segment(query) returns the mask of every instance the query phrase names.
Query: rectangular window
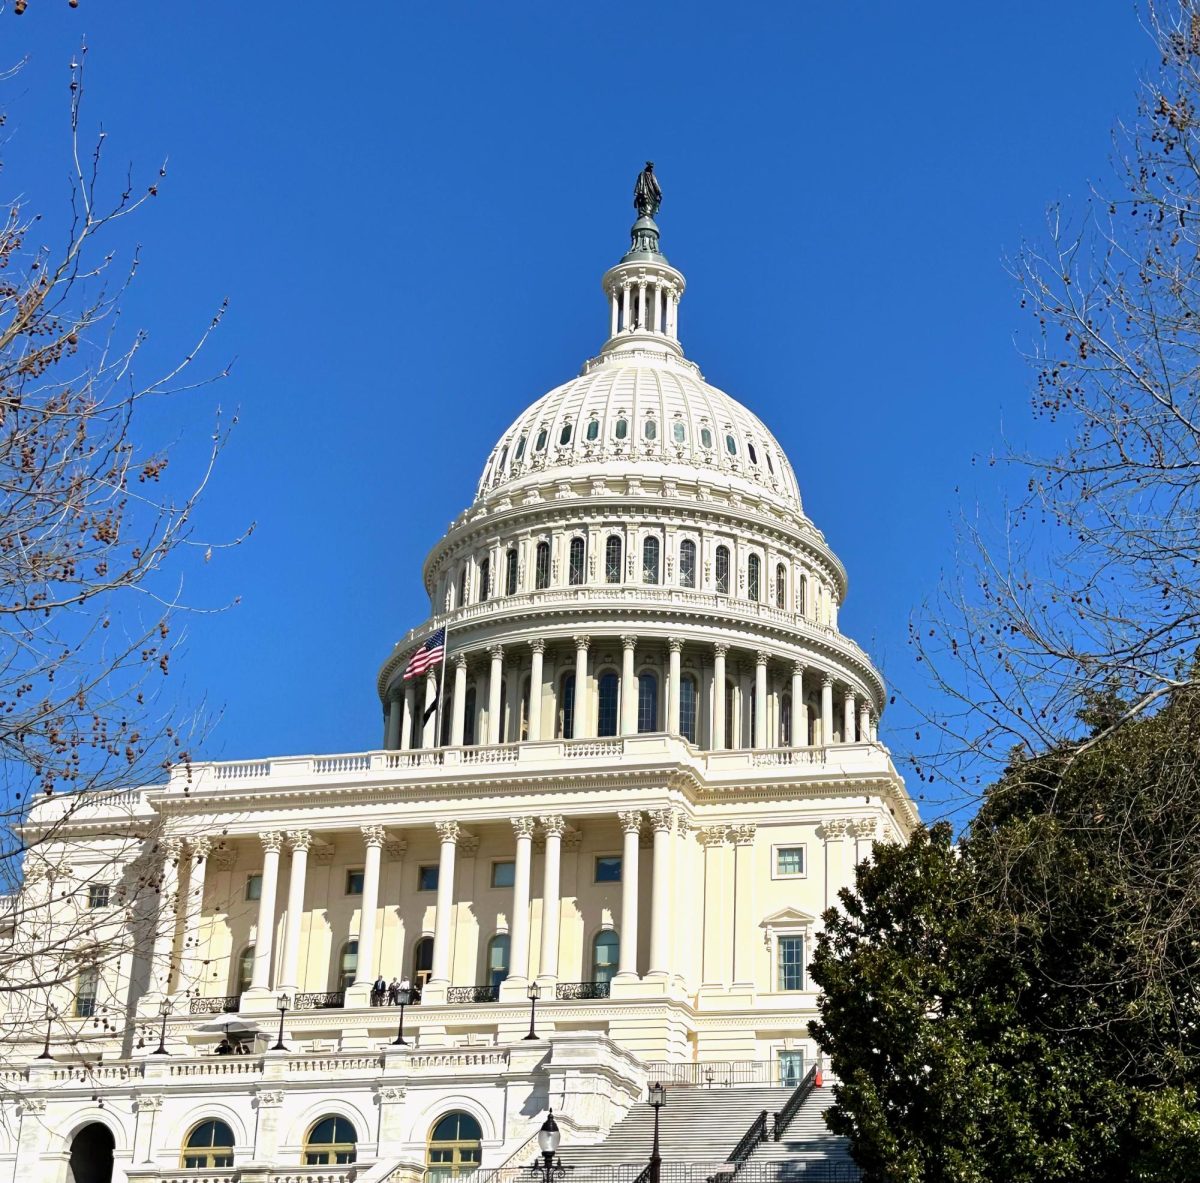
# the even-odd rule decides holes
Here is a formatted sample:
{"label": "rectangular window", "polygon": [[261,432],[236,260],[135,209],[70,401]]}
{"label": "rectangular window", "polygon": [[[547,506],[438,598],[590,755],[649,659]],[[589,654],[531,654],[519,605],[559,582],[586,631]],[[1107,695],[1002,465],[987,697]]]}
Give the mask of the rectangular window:
{"label": "rectangular window", "polygon": [[803,1052],[787,1050],[778,1052],[780,1084],[789,1087],[797,1087],[803,1079],[805,1071]]}
{"label": "rectangular window", "polygon": [[249,901],[256,901],[261,898],[262,886],[262,872],[252,873],[247,876],[245,890],[245,899]]}
{"label": "rectangular window", "polygon": [[775,846],[775,859],[774,878],[802,877],[806,874],[805,861],[805,848],[802,844],[795,846]]}
{"label": "rectangular window", "polygon": [[92,909],[102,909],[110,906],[110,887],[106,884],[90,884],[88,891],[88,907]]}
{"label": "rectangular window", "polygon": [[436,891],[439,883],[439,868],[437,864],[419,866],[418,876],[418,891]]}
{"label": "rectangular window", "polygon": [[799,936],[779,936],[778,941],[778,990],[783,991],[799,991],[804,989],[804,938]]}
{"label": "rectangular window", "polygon": [[621,868],[622,860],[621,856],[597,856],[595,863],[595,883],[621,882]]}
{"label": "rectangular window", "polygon": [[511,861],[501,861],[492,863],[491,884],[492,888],[510,888],[514,886],[515,880],[515,863]]}
{"label": "rectangular window", "polygon": [[350,895],[362,895],[364,890],[364,870],[360,868],[348,869],[346,873],[346,879],[345,894]]}

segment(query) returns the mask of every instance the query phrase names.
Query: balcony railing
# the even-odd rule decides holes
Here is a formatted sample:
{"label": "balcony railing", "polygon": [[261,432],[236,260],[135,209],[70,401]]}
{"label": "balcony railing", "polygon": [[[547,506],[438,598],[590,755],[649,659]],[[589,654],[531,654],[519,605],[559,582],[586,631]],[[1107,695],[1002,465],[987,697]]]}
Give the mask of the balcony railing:
{"label": "balcony railing", "polygon": [[194,997],[190,1000],[189,1013],[193,1015],[205,1015],[229,1013],[236,1013],[240,1005],[240,994],[222,997]]}
{"label": "balcony railing", "polygon": [[568,982],[558,983],[556,989],[556,999],[562,1001],[608,999],[611,994],[611,983],[607,981],[589,981],[585,982]]}
{"label": "balcony railing", "polygon": [[454,1004],[490,1003],[499,1001],[499,986],[450,986],[447,991],[447,1003]]}
{"label": "balcony railing", "polygon": [[801,1076],[793,1066],[781,1060],[741,1060],[735,1061],[664,1062],[651,1060],[645,1064],[648,1079],[677,1087],[727,1087],[743,1085],[781,1085],[794,1087],[800,1083]]}
{"label": "balcony railing", "polygon": [[299,993],[295,995],[292,1010],[310,1010],[340,1008],[344,1006],[345,1000],[345,990],[319,993]]}

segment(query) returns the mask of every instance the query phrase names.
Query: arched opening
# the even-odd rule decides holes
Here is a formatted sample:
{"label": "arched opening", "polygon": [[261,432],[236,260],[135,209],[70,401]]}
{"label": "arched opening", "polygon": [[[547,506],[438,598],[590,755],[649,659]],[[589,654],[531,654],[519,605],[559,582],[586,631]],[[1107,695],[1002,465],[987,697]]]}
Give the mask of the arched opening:
{"label": "arched opening", "polygon": [[792,742],[792,701],[790,693],[784,693],[781,698],[780,715],[780,746],[790,746]]}
{"label": "arched opening", "polygon": [[352,985],[357,971],[358,959],[358,939],[348,940],[343,946],[339,966],[339,978],[338,989],[345,991]]}
{"label": "arched opening", "polygon": [[757,602],[761,599],[761,561],[758,555],[752,554],[748,557],[747,566],[747,593],[750,600]]}
{"label": "arched opening", "polygon": [[486,558],[480,563],[479,570],[478,602],[485,602],[489,598],[490,588],[490,559]]}
{"label": "arched opening", "polygon": [[618,675],[612,671],[604,671],[598,679],[598,727],[597,734],[601,737],[617,735],[619,687]]}
{"label": "arched opening", "polygon": [[558,733],[560,738],[573,738],[575,731],[574,717],[575,701],[575,673],[568,673],[562,678],[560,686],[558,718]]}
{"label": "arched opening", "polygon": [[646,671],[638,677],[638,732],[658,732],[658,680],[655,674]]}
{"label": "arched opening", "polygon": [[458,583],[456,607],[461,607],[466,604],[467,596],[467,589],[468,571],[465,564],[459,574],[459,579]]}
{"label": "arched opening", "polygon": [[68,1183],[111,1183],[114,1164],[115,1140],[111,1130],[101,1122],[92,1122],[82,1127],[73,1137],[70,1148],[68,1176]]}
{"label": "arched opening", "polygon": [[697,743],[697,684],[695,678],[690,675],[683,675],[680,684],[680,734],[689,741],[693,743]]}
{"label": "arched opening", "polygon": [[331,1115],[318,1120],[310,1130],[304,1142],[304,1164],[311,1165],[349,1164],[356,1161],[356,1150],[357,1134],[354,1125],[342,1116]]}
{"label": "arched opening", "polygon": [[467,689],[464,699],[464,732],[463,741],[464,745],[474,745],[476,741],[477,693],[475,686],[471,686]]}
{"label": "arched opening", "polygon": [[730,589],[729,574],[730,553],[728,547],[721,545],[716,548],[715,557],[715,589],[720,594],[728,594]]}
{"label": "arched opening", "polygon": [[696,588],[696,543],[688,538],[680,543],[679,568],[680,586],[686,588]]}
{"label": "arched opening", "polygon": [[413,967],[412,980],[420,989],[432,974],[432,966],[434,945],[433,936],[423,936],[415,942],[413,953]]}
{"label": "arched opening", "polygon": [[436,1183],[476,1171],[480,1164],[482,1132],[477,1120],[466,1112],[454,1111],[440,1118],[432,1129],[428,1146],[426,1180],[430,1183]]}
{"label": "arched opening", "polygon": [[658,538],[652,536],[644,539],[643,544],[642,581],[646,584],[658,584],[660,580],[660,546]]}
{"label": "arched opening", "polygon": [[613,584],[622,583],[622,538],[618,535],[611,535],[606,539],[605,552],[605,577],[607,583]]}
{"label": "arched opening", "polygon": [[499,987],[509,975],[510,957],[510,936],[506,933],[501,933],[494,936],[489,942],[487,952],[487,980],[485,984],[492,987]]}
{"label": "arched opening", "polygon": [[570,540],[569,551],[568,581],[571,586],[583,585],[584,577],[585,544],[583,538],[575,537]]}
{"label": "arched opening", "polygon": [[234,1140],[232,1132],[227,1123],[219,1120],[209,1119],[196,1124],[188,1134],[181,1150],[181,1166],[186,1169],[198,1169],[202,1170],[233,1166],[234,1161],[233,1150]]}
{"label": "arched opening", "polygon": [[506,554],[506,595],[516,595],[518,584],[518,556],[516,548],[510,548]]}
{"label": "arched opening", "polygon": [[808,597],[808,582],[806,574],[801,574],[799,578],[798,591],[798,609],[801,614],[806,616],[809,614]]}
{"label": "arched opening", "polygon": [[551,566],[550,561],[550,544],[546,541],[542,541],[537,544],[535,555],[535,589],[544,589],[549,587]]}
{"label": "arched opening", "polygon": [[598,933],[593,943],[592,972],[592,981],[599,983],[608,983],[617,972],[619,961],[619,935],[615,930],[607,929]]}
{"label": "arched opening", "polygon": [[781,562],[776,568],[775,591],[775,607],[781,610],[785,609],[786,605],[786,568]]}
{"label": "arched opening", "polygon": [[243,950],[237,964],[237,975],[235,985],[235,993],[240,995],[249,989],[252,979],[255,951],[255,944],[249,944]]}

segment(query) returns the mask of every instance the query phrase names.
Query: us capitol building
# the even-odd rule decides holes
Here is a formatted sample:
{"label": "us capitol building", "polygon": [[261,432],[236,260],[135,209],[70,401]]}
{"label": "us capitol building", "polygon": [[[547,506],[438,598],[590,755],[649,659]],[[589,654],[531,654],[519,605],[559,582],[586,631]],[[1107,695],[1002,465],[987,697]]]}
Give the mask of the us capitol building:
{"label": "us capitol building", "polygon": [[[378,672],[382,747],[374,752],[178,765],[164,783],[75,803],[52,798],[31,812],[24,880],[6,939],[17,948],[69,930],[25,990],[10,996],[0,1111],[0,1171],[13,1180],[277,1183],[440,1179],[534,1158],[537,1131],[553,1108],[567,1164],[645,1108],[647,1084],[662,1079],[671,1091],[664,1126],[686,1092],[738,1083],[792,1090],[817,1056],[806,1029],[817,1003],[807,964],[821,917],[876,841],[903,841],[918,818],[877,731],[886,691],[866,653],[837,627],[847,575],[819,529],[806,517],[794,468],[764,423],[704,377],[679,340],[684,277],[660,252],[657,183],[650,168],[639,177],[631,250],[602,276],[607,338],[577,376],[530,404],[486,457],[474,500],[430,551],[423,573],[431,615],[396,644]],[[631,1146],[624,1158],[645,1162],[646,1146]]]}

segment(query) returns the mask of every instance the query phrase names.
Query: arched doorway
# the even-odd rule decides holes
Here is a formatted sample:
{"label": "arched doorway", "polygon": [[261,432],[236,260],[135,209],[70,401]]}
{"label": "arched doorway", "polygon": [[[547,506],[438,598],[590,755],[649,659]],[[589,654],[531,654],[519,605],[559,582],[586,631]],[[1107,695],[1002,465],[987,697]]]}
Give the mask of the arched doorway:
{"label": "arched doorway", "polygon": [[115,1141],[111,1130],[102,1123],[94,1122],[82,1127],[75,1135],[71,1142],[68,1177],[69,1183],[111,1183],[113,1172]]}

